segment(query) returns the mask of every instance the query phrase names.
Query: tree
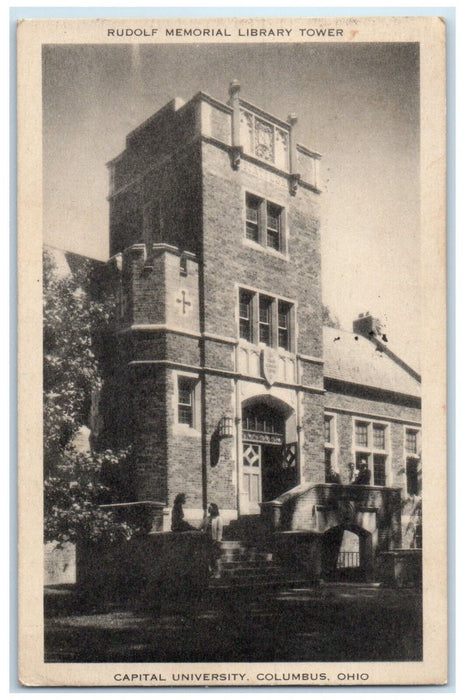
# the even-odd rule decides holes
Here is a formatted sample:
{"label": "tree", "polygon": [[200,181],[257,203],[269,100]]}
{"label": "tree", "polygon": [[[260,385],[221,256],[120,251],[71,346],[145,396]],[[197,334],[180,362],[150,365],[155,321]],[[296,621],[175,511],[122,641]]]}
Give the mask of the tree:
{"label": "tree", "polygon": [[122,537],[130,538],[135,529],[124,520],[119,520],[112,509],[102,508],[101,505],[110,503],[113,495],[111,488],[103,482],[102,474],[110,468],[117,468],[126,455],[122,452],[115,453],[110,450],[102,452],[79,452],[69,446],[64,452],[56,468],[45,478],[44,499],[44,508],[45,514],[44,531],[45,541],[56,541],[61,544],[65,542],[75,542],[80,538],[100,541],[104,538],[112,542]]}
{"label": "tree", "polygon": [[44,413],[44,508],[46,541],[75,542],[80,533],[92,539],[107,536],[111,539],[130,534],[131,529],[127,523],[118,521],[112,510],[102,509],[101,504],[110,502],[115,495],[112,485],[118,482],[117,475],[124,464],[128,450],[98,452],[95,448],[80,454],[75,448],[73,442],[80,428],[89,422],[92,395],[102,387],[102,374],[98,351],[99,339],[109,331],[115,300],[109,295],[94,295],[92,289],[92,262],[82,258],[69,274],[58,274],[55,262],[49,251],[45,250],[43,258],[43,340],[44,362],[43,371]]}
{"label": "tree", "polygon": [[328,326],[334,328],[339,329],[341,328],[339,319],[335,316],[333,316],[331,311],[327,305],[322,305],[322,322],[324,326]]}

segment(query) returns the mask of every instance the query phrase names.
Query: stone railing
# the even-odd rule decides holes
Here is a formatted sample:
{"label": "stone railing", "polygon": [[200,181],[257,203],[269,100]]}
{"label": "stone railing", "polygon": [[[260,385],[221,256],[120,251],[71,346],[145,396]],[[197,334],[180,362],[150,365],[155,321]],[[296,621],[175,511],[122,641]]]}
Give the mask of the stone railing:
{"label": "stone railing", "polygon": [[402,579],[418,580],[421,575],[421,569],[415,556],[394,555],[401,545],[401,489],[375,486],[316,483],[303,483],[288,491],[272,501],[261,504],[261,514],[270,540],[273,544],[275,558],[282,566],[311,580],[333,580],[340,568],[341,544],[345,530],[358,535],[359,545],[356,565],[358,580],[371,581],[385,581],[389,585]]}
{"label": "stone railing", "polygon": [[339,527],[356,532],[363,531],[375,533],[378,546],[386,550],[401,546],[401,489],[376,486],[315,483],[303,483],[288,491],[272,501],[261,504],[261,513],[270,531],[310,531],[323,533],[335,527]]}

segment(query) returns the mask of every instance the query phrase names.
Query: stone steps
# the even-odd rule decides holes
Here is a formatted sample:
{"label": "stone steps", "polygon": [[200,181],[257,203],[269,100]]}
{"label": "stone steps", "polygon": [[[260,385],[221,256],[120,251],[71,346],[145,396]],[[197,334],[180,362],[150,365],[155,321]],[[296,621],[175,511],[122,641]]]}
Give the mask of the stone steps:
{"label": "stone steps", "polygon": [[288,572],[273,561],[273,554],[268,548],[253,543],[236,540],[230,540],[221,542],[221,554],[218,564],[219,576],[210,579],[209,588],[219,590],[236,589],[271,589],[304,583],[302,577],[297,578],[295,574]]}

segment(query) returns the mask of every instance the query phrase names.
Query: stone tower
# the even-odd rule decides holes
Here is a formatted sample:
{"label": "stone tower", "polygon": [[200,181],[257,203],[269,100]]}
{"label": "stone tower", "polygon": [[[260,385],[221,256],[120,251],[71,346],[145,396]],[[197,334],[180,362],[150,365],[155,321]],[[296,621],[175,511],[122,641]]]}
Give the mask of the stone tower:
{"label": "stone tower", "polygon": [[186,515],[195,523],[209,501],[217,502],[226,521],[259,512],[259,504],[270,500],[303,481],[324,482],[324,430],[318,165],[321,156],[296,142],[296,116],[283,121],[240,98],[240,85],[232,82],[227,104],[200,92],[187,103],[174,99],[127,136],[125,150],[110,163],[110,246],[120,304],[106,385],[106,430],[114,442],[133,444],[133,462],[126,476],[130,497],[137,501],[155,501],[170,505],[178,491],[187,493]]}

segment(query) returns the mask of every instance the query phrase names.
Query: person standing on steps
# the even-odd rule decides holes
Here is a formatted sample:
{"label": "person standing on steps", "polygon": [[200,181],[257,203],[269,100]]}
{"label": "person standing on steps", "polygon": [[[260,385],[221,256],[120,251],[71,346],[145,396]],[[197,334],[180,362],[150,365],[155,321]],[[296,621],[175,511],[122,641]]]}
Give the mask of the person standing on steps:
{"label": "person standing on steps", "polygon": [[208,515],[204,522],[202,529],[206,532],[209,540],[209,545],[210,549],[209,554],[209,569],[212,576],[219,578],[221,574],[219,560],[221,556],[221,545],[223,533],[223,524],[218,507],[216,503],[211,503],[208,508]]}

